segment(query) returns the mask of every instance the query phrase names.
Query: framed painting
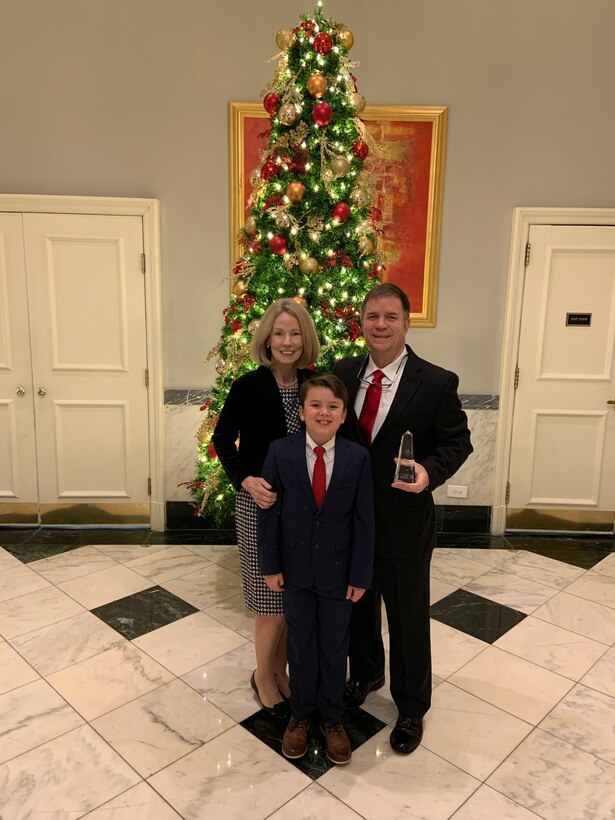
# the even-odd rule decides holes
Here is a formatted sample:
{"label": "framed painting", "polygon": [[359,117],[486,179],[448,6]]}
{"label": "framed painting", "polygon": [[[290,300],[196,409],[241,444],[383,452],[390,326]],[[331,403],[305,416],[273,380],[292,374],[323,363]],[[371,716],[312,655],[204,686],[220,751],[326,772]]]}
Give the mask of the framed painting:
{"label": "framed painting", "polygon": [[[382,214],[379,248],[386,254],[387,260],[383,281],[390,281],[402,287],[409,297],[411,306],[411,321],[414,326],[433,327],[436,322],[436,301],[447,118],[447,107],[440,106],[372,105],[366,107],[361,116],[378,150],[366,161],[366,169],[374,175],[376,194],[373,204]],[[266,147],[267,114],[259,102],[230,102],[231,251],[231,265],[242,252],[236,238],[245,221],[247,201],[252,190],[249,179],[250,172],[260,166],[259,152]]]}

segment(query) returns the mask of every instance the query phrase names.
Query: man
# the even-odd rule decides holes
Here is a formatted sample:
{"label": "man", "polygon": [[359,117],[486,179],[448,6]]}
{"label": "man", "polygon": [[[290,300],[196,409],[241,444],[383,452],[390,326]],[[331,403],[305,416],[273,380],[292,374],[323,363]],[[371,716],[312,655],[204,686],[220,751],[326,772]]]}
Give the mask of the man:
{"label": "man", "polygon": [[[347,707],[360,706],[369,692],[384,686],[384,649],[381,636],[381,595],[386,607],[390,640],[390,690],[400,715],[389,739],[395,752],[409,754],[421,743],[424,716],[431,704],[431,671],[429,573],[436,532],[432,491],[453,475],[472,451],[466,417],[457,394],[458,376],[418,357],[404,341],[409,325],[410,304],[405,292],[395,285],[387,283],[375,286],[365,297],[361,311],[363,333],[370,355],[337,361],[333,372],[345,382],[349,392],[349,407],[343,435],[369,448],[372,462],[376,517],[375,584],[353,608],[349,652],[350,674],[344,696]],[[402,434],[408,430],[414,435],[415,483],[394,482],[395,462]]]}

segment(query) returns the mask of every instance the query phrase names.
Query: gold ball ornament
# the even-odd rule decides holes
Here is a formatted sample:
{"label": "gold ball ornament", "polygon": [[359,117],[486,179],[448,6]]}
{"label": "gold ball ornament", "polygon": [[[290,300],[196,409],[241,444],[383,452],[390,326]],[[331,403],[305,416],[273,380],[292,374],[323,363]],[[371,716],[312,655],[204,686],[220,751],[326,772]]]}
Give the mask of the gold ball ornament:
{"label": "gold ball ornament", "polygon": [[256,319],[253,319],[248,325],[248,329],[250,333],[254,334],[260,324],[260,320]]}
{"label": "gold ball ornament", "polygon": [[244,227],[247,234],[251,236],[255,234],[257,230],[257,226],[255,216],[249,215],[246,219]]}
{"label": "gold ball ornament", "polygon": [[350,164],[346,157],[339,156],[333,157],[330,161],[330,167],[334,177],[341,177],[345,176],[348,172],[350,168]]}
{"label": "gold ball ornament", "polygon": [[223,375],[226,369],[227,364],[225,360],[223,359],[219,359],[216,363],[215,368],[216,370],[219,375]]}
{"label": "gold ball ornament", "polygon": [[291,28],[281,28],[276,35],[276,44],[279,49],[283,51],[286,51],[292,47],[296,40],[296,36]]}
{"label": "gold ball ornament", "polygon": [[312,275],[318,272],[319,267],[319,263],[315,258],[311,257],[307,257],[301,259],[299,263],[299,268],[302,273]]}
{"label": "gold ball ornament", "polygon": [[351,93],[351,103],[356,113],[360,113],[363,112],[366,106],[366,100],[363,94],[357,92]]}
{"label": "gold ball ornament", "polygon": [[300,182],[295,181],[288,184],[285,190],[285,194],[291,203],[296,203],[300,202],[303,198],[305,193],[305,186]]}
{"label": "gold ball ornament", "polygon": [[231,290],[234,296],[240,297],[246,292],[247,286],[245,280],[240,277],[236,277],[232,283]]}
{"label": "gold ball ornament", "polygon": [[277,214],[275,218],[276,225],[281,228],[288,228],[291,223],[291,219],[289,214],[284,210],[280,210]]}
{"label": "gold ball ornament", "polygon": [[351,31],[345,27],[340,27],[337,32],[337,38],[339,43],[344,47],[345,51],[349,51],[354,44],[354,37]]}
{"label": "gold ball ornament", "polygon": [[313,97],[319,99],[323,97],[327,89],[328,85],[325,77],[321,74],[313,74],[307,81],[306,86],[309,94]]}
{"label": "gold ball ornament", "polygon": [[358,207],[361,207],[365,205],[368,199],[368,196],[366,192],[363,188],[354,188],[349,195],[349,199],[352,204]]}
{"label": "gold ball ornament", "polygon": [[296,106],[290,103],[286,103],[280,107],[278,114],[278,118],[282,124],[289,126],[293,124],[297,118],[298,114]]}
{"label": "gold ball ornament", "polygon": [[372,237],[362,236],[359,240],[358,244],[360,252],[364,255],[369,255],[373,253],[376,246],[374,241]]}
{"label": "gold ball ornament", "polygon": [[302,296],[298,295],[291,297],[292,301],[293,301],[307,309],[308,305],[308,303],[306,299]]}
{"label": "gold ball ornament", "polygon": [[260,169],[253,169],[249,175],[249,181],[253,188],[257,188],[261,183],[261,174]]}

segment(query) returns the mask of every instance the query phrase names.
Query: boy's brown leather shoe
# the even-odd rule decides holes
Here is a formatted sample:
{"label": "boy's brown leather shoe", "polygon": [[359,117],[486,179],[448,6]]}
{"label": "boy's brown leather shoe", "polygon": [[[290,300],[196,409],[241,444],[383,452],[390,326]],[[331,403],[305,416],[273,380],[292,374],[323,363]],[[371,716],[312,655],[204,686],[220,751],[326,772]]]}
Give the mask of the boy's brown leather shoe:
{"label": "boy's brown leather shoe", "polygon": [[298,719],[293,716],[290,720],[283,736],[282,749],[284,756],[290,759],[297,759],[304,756],[307,750],[310,725],[310,721],[305,719]]}
{"label": "boy's brown leather shoe", "polygon": [[326,746],[326,754],[328,759],[335,764],[340,765],[348,763],[351,758],[351,747],[349,739],[342,724],[321,724],[321,730],[325,738]]}

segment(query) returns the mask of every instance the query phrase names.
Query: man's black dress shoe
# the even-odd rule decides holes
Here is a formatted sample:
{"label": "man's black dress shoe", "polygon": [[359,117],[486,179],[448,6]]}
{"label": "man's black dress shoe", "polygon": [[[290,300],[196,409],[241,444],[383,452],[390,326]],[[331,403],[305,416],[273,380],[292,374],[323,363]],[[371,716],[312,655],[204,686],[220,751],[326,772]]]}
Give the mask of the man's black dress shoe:
{"label": "man's black dress shoe", "polygon": [[279,720],[286,721],[290,718],[290,709],[288,705],[284,700],[276,704],[272,707],[265,706],[262,702],[255,679],[255,670],[252,674],[250,682],[253,690],[262,709],[269,714]]}
{"label": "man's black dress shoe", "polygon": [[423,723],[422,718],[404,717],[400,716],[397,720],[395,727],[391,733],[390,738],[390,744],[394,751],[403,754],[409,754],[415,750],[419,745],[421,741],[423,733]]}
{"label": "man's black dress shoe", "polygon": [[378,689],[384,686],[385,679],[384,674],[382,676],[370,681],[361,681],[350,679],[346,682],[343,696],[344,704],[347,708],[353,708],[358,707],[364,702],[366,697],[370,692]]}

